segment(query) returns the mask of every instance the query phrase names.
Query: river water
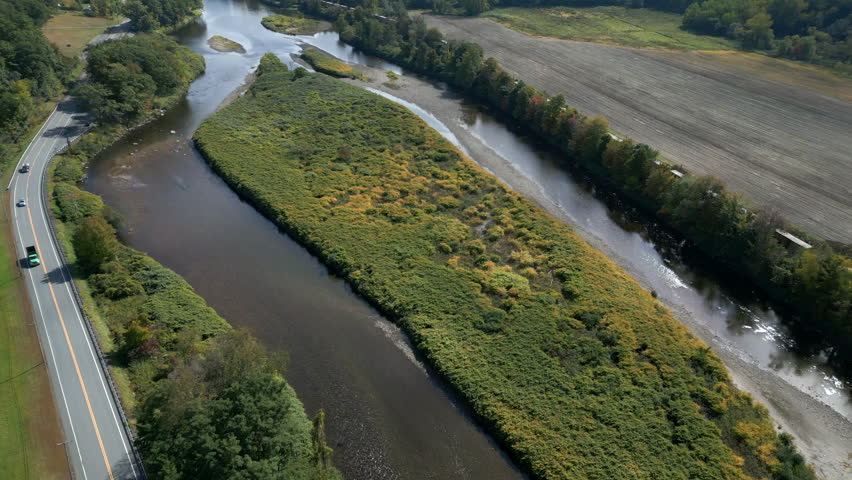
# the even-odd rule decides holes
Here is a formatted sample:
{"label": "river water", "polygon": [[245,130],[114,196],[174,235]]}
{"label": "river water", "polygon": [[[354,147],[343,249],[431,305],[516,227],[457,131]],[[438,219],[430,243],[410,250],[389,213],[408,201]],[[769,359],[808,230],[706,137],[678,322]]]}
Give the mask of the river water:
{"label": "river water", "polygon": [[[524,477],[444,385],[416,355],[404,335],[326,270],[317,260],[242,201],[208,167],[190,144],[191,134],[256,67],[262,54],[271,51],[292,66],[291,54],[300,51],[302,43],[310,43],[352,63],[402,73],[399,67],[360,53],[339,42],[335,33],[323,33],[310,37],[290,37],[265,30],[259,23],[270,9],[250,0],[206,0],[202,20],[177,32],[177,40],[205,56],[208,71],[192,84],[187,99],[166,115],[128,136],[99,156],[90,168],[85,188],[99,194],[127,218],[121,233],[124,240],[181,274],[230,324],[250,327],[269,347],[289,351],[291,362],[286,376],[312,414],[322,407],[327,412],[327,434],[334,452],[334,461],[348,479],[496,479]],[[740,357],[776,375],[851,419],[852,411],[847,394],[817,360],[796,355],[775,313],[748,291],[722,287],[713,276],[681,261],[679,250],[647,224],[595,192],[592,186],[559,168],[552,157],[487,114],[453,96],[441,86],[420,81],[424,101],[406,105],[465,150],[465,145],[451,131],[463,131],[512,168],[510,175],[491,169],[513,187],[518,175],[565,218],[602,243],[604,249],[668,303],[698,319]],[[247,54],[215,52],[205,44],[212,35],[221,35],[243,44]],[[447,125],[421,107],[430,105],[429,96],[458,110],[455,123]]]}

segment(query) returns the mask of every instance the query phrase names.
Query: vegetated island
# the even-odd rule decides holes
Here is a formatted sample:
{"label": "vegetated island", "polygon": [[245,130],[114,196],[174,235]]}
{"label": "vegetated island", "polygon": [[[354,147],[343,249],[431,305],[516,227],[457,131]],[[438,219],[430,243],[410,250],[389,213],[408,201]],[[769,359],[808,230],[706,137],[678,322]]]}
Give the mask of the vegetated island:
{"label": "vegetated island", "polygon": [[313,67],[316,71],[337,77],[359,79],[363,77],[363,74],[351,66],[340,60],[322,51],[315,49],[308,49],[301,54],[300,58],[304,60]]}
{"label": "vegetated island", "polygon": [[[589,117],[567,104],[564,94],[548,95],[507,72],[493,57],[485,59],[480,45],[463,40],[446,39],[438,28],[430,28],[421,15],[412,19],[402,10],[391,22],[367,13],[362,9],[349,10],[323,3],[309,2],[302,5],[312,14],[334,19],[342,40],[364,51],[390,60],[414,71],[444,81],[507,116],[513,126],[523,128],[561,153],[560,160],[567,166],[579,166],[606,188],[612,188],[634,205],[679,234],[725,274],[733,274],[751,282],[791,314],[783,317],[800,351],[828,356],[828,363],[841,378],[852,378],[852,262],[847,245],[824,241],[786,221],[773,209],[756,207],[713,176],[693,174],[659,155],[651,146],[613,134],[605,117]],[[456,26],[454,34],[463,39],[471,33]],[[813,248],[806,248],[788,239],[791,234]],[[444,26],[444,17],[430,17]]]}
{"label": "vegetated island", "polygon": [[317,20],[301,17],[280,14],[264,17],[261,22],[264,27],[275,32],[292,35],[311,35],[322,30],[324,22]]}
{"label": "vegetated island", "polygon": [[[295,392],[282,377],[284,358],[270,353],[246,331],[234,329],[209,306],[182,277],[142,253],[120,243],[115,230],[121,218],[96,195],[78,188],[88,163],[103,148],[127,131],[153,115],[154,108],[171,106],[185,96],[190,82],[204,71],[204,58],[163,35],[145,35],[103,43],[89,48],[89,82],[78,89],[99,124],[54,161],[50,171],[49,196],[63,248],[72,264],[73,272],[102,349],[110,360],[110,373],[120,390],[122,403],[138,433],[138,444],[150,477],[179,479],[248,477],[276,479],[337,480],[341,474],[330,464],[331,452],[324,441],[324,415],[321,411],[311,424]],[[131,70],[123,66],[130,62],[137,66]]]}
{"label": "vegetated island", "polygon": [[476,166],[415,115],[387,99],[323,75],[289,71],[273,54],[265,55],[249,93],[206,120],[195,134],[196,144],[212,167],[243,197],[323,259],[388,316],[397,321],[515,459],[536,478],[603,479],[654,478],[743,479],[777,477],[815,479],[788,437],[776,433],[765,409],[734,387],[720,360],[621,269],[556,220]]}
{"label": "vegetated island", "polygon": [[219,35],[215,35],[208,39],[207,44],[216,51],[223,52],[229,52],[246,53],[245,48],[239,43]]}

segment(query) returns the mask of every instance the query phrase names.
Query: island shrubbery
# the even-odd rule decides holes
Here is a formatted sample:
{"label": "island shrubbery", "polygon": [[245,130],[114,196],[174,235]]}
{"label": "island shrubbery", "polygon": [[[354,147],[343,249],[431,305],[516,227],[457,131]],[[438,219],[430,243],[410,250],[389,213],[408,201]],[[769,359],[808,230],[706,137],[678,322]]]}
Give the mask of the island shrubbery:
{"label": "island shrubbery", "polygon": [[[550,96],[511,76],[492,58],[484,59],[482,49],[475,43],[445,40],[440,31],[428,28],[421,19],[411,19],[404,13],[393,22],[378,19],[362,7],[347,11],[311,0],[306,0],[305,7],[314,13],[337,18],[335,25],[343,40],[364,50],[393,60],[415,71],[439,78],[480,99],[561,152],[566,165],[579,165],[632,200],[635,204],[684,236],[718,266],[748,279],[793,313],[791,326],[799,347],[811,354],[827,353],[830,362],[843,376],[852,377],[852,260],[829,245],[788,224],[776,213],[755,208],[737,194],[727,191],[719,180],[708,176],[676,177],[671,170],[678,167],[667,163],[649,146],[610,135],[608,121],[602,117],[589,118],[567,105],[563,94]],[[776,233],[778,229],[792,232],[815,246],[807,251],[784,244]],[[848,247],[842,246],[840,252],[848,252]]]}
{"label": "island shrubbery", "polygon": [[315,50],[311,49],[306,51],[299,56],[309,63],[316,71],[337,77],[348,78],[361,78],[363,75],[351,66],[319,50]]}
{"label": "island shrubbery", "polygon": [[406,329],[418,347],[458,391],[492,432],[536,478],[616,479],[647,478],[744,479],[753,478],[815,478],[785,437],[777,436],[765,409],[733,386],[720,360],[628,275],[559,222],[479,168],[411,112],[379,96],[322,75],[291,72],[274,56],[267,54],[249,93],[206,120],[195,134],[196,143],[211,165],[236,191],[320,257],[382,311]]}

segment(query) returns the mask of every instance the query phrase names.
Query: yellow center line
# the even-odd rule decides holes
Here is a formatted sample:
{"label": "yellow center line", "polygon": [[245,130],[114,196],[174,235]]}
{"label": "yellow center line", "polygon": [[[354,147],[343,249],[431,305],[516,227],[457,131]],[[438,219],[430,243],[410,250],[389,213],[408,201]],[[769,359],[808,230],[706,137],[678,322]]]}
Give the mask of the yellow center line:
{"label": "yellow center line", "polygon": [[[64,334],[76,372],[77,376],[83,392],[86,405],[91,419],[110,480],[114,480],[114,476],[105,449],[84,381],[70,339],[52,284],[48,279],[48,285]],[[36,234],[30,208],[26,208],[35,244],[38,252],[42,252]],[[40,264],[46,276],[48,274],[44,261]],[[25,194],[28,198],[29,184],[27,181]]]}

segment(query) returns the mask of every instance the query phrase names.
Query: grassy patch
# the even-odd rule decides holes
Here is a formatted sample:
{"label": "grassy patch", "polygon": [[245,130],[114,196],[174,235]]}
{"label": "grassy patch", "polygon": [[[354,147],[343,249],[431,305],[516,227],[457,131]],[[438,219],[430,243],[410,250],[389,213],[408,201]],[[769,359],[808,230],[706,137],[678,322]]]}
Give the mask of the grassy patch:
{"label": "grassy patch", "polygon": [[67,57],[77,57],[85,47],[94,37],[103,32],[106,27],[118,24],[120,20],[100,17],[89,17],[77,12],[68,12],[52,17],[43,28],[44,35],[52,44],[56,45],[60,52]]}
{"label": "grassy patch", "polygon": [[571,7],[537,8],[499,8],[486,12],[482,15],[508,27],[528,34],[591,42],[612,43],[631,47],[700,50],[726,50],[738,48],[738,43],[724,38],[695,34],[681,29],[681,15],[648,9],[639,9],[609,6],[587,8]]}
{"label": "grassy patch", "polygon": [[309,63],[316,71],[337,77],[359,79],[363,77],[360,72],[344,62],[333,57],[319,50],[306,50],[300,57]]}
{"label": "grassy patch", "polygon": [[322,75],[289,72],[274,55],[266,55],[259,68],[257,81],[246,95],[204,121],[194,138],[212,167],[248,201],[318,255],[383,312],[404,326],[418,347],[461,394],[490,429],[535,478],[598,479],[659,478],[742,479],[768,477],[778,473],[783,441],[776,435],[765,409],[734,388],[720,360],[626,273],[559,222],[482,170],[416,116],[389,100]]}
{"label": "grassy patch", "polygon": [[262,25],[268,29],[280,33],[294,35],[309,35],[318,32],[320,27],[321,22],[317,20],[301,17],[286,15],[273,15],[262,18]]}

